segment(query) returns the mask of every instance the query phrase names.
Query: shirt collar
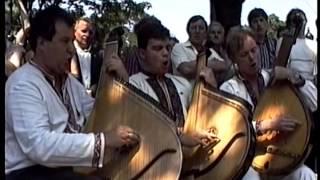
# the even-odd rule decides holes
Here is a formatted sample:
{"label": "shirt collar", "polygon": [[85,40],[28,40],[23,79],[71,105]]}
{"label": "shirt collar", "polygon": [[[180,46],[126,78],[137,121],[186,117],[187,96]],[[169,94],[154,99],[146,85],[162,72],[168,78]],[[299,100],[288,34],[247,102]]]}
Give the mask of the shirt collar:
{"label": "shirt collar", "polygon": [[[56,87],[56,83],[58,80],[58,78],[51,74],[38,64],[31,59],[30,58],[29,63],[35,67],[43,74],[45,78],[49,83],[50,84],[55,88],[58,88]],[[61,82],[62,80],[62,84],[61,88],[63,87],[66,81],[68,74],[66,73],[60,78],[59,79]]]}
{"label": "shirt collar", "polygon": [[195,54],[198,54],[198,52],[196,48],[195,49],[195,45],[194,47],[190,40],[189,40],[185,42],[184,41],[183,46],[186,46],[184,47],[189,48],[193,50],[193,51],[197,53]]}

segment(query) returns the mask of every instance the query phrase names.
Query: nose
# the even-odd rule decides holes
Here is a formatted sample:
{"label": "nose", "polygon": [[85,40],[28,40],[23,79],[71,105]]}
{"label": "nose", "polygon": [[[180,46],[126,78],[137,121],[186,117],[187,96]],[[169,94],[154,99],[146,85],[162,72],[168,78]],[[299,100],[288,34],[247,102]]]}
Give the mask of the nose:
{"label": "nose", "polygon": [[166,57],[169,56],[170,50],[170,48],[164,48],[162,55]]}
{"label": "nose", "polygon": [[200,27],[196,26],[195,28],[195,32],[199,33],[200,31]]}
{"label": "nose", "polygon": [[250,52],[249,55],[249,61],[252,62],[254,61],[255,55],[253,52]]}

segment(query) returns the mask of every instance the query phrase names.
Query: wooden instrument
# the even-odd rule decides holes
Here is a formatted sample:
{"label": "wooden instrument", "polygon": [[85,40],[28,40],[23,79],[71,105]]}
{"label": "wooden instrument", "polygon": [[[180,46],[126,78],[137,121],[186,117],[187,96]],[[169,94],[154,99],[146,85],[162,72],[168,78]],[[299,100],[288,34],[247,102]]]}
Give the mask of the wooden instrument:
{"label": "wooden instrument", "polygon": [[[239,179],[244,175],[250,166],[251,163],[254,156],[255,142],[255,134],[250,120],[252,116],[250,109],[249,104],[243,100],[231,94],[219,91],[219,90],[206,86],[198,77],[193,92],[192,102],[189,108],[187,120],[185,126],[185,132],[188,133],[195,131],[207,130],[212,132],[221,140],[208,152],[204,151],[202,147],[195,148],[191,154],[187,157],[185,161],[187,169],[192,169],[187,173],[192,173],[198,179],[217,179],[222,180]],[[204,66],[205,68],[207,61],[206,56],[204,53],[198,55],[197,70],[198,75],[200,71]]]}
{"label": "wooden instrument", "polygon": [[[120,125],[126,125],[132,128],[140,134],[141,140],[140,146],[135,148],[131,151],[124,151],[120,149],[107,152],[107,162],[99,172],[108,179],[130,180],[145,179],[161,179],[175,180],[179,178],[180,173],[182,166],[182,154],[180,142],[176,132],[175,126],[173,122],[169,117],[164,109],[159,109],[160,105],[150,97],[128,83],[115,78],[111,75],[106,73],[105,62],[102,65],[100,80],[93,112],[85,129],[88,132],[104,132],[112,129]],[[111,42],[107,44],[104,54],[105,58],[107,62],[112,52],[117,52],[117,42]]]}
{"label": "wooden instrument", "polygon": [[[279,133],[275,131],[270,131],[264,134],[257,136],[257,144],[256,155],[252,164],[253,168],[259,172],[270,175],[280,175],[289,173],[299,166],[304,161],[312,147],[312,146],[309,142],[311,130],[313,126],[308,109],[305,106],[301,96],[297,89],[287,81],[275,82],[275,85],[267,88],[262,95],[259,100],[254,113],[254,118],[257,122],[267,120],[269,120],[278,115],[287,115],[292,117],[299,122],[300,125],[292,132],[288,134]],[[277,65],[286,67],[289,56],[293,45],[301,29],[302,23],[300,23],[300,27],[296,27],[295,32],[293,36],[284,36],[280,49],[277,61]]]}

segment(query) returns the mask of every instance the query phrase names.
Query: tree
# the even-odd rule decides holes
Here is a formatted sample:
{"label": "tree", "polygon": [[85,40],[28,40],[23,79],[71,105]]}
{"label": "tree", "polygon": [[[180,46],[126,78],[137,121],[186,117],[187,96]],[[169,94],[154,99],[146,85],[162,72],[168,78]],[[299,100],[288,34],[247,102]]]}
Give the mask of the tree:
{"label": "tree", "polygon": [[277,35],[278,31],[284,30],[285,26],[285,22],[280,20],[278,16],[274,14],[270,14],[268,18],[269,28],[267,35],[270,37],[275,38],[277,38]]}
{"label": "tree", "polygon": [[[58,5],[63,8],[72,13],[75,18],[78,18],[85,15],[85,10],[93,11],[90,17],[94,23],[96,27],[97,32],[97,36],[96,46],[102,46],[107,34],[115,27],[120,26],[127,26],[130,28],[138,21],[145,16],[147,16],[146,10],[152,7],[149,2],[145,2],[137,3],[132,0],[22,0],[25,7],[30,17],[34,15],[39,9],[43,9],[48,6],[53,4]],[[15,30],[21,27],[21,22],[13,20],[19,19],[19,12],[17,11],[16,4],[13,4],[13,17],[10,21],[12,25],[10,27]],[[9,6],[10,2],[14,2],[14,0],[6,0],[6,11],[5,15],[10,17],[10,8]],[[38,4],[39,8],[35,9],[32,8],[34,4]]]}

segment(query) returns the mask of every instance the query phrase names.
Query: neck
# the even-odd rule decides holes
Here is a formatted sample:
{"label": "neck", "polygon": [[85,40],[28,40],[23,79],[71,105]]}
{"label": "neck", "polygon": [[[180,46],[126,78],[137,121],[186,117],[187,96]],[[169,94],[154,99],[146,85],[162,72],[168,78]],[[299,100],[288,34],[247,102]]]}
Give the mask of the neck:
{"label": "neck", "polygon": [[43,71],[52,78],[55,78],[53,79],[58,80],[65,77],[66,75],[65,73],[61,73],[57,74],[53,69],[49,67],[44,63],[42,59],[47,59],[38,55],[35,55],[33,59],[31,60],[39,67],[37,68],[42,68],[39,70]]}
{"label": "neck", "polygon": [[256,41],[260,44],[262,44],[264,42],[266,35],[257,35]]}
{"label": "neck", "polygon": [[142,68],[142,72],[146,75],[150,77],[151,77],[161,80],[164,78],[164,74],[161,75],[159,74],[152,73],[151,71],[144,68]]}
{"label": "neck", "polygon": [[75,41],[78,46],[79,47],[83,50],[87,50],[91,48],[90,47],[89,45],[84,45],[80,43],[76,40]]}
{"label": "neck", "polygon": [[258,78],[258,74],[253,75],[241,74],[240,75],[241,77],[246,80],[251,84],[252,84],[256,83]]}
{"label": "neck", "polygon": [[212,48],[221,56],[222,56],[223,49],[222,45],[217,44],[213,44]]}

